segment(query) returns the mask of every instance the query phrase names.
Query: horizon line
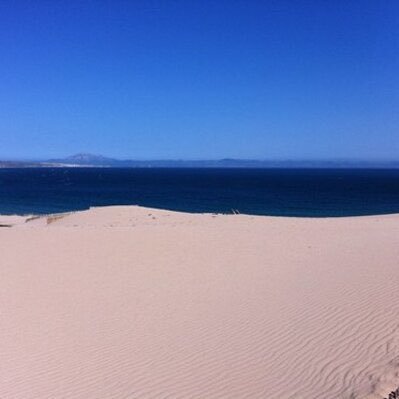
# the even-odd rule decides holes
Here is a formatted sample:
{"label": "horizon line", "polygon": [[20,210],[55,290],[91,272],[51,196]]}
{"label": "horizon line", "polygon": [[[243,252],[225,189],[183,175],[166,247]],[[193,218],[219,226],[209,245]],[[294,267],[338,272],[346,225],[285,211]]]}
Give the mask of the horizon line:
{"label": "horizon line", "polygon": [[236,157],[226,156],[215,158],[165,158],[161,157],[153,158],[115,157],[101,154],[87,153],[80,152],[72,155],[56,157],[0,157],[0,162],[36,162],[40,163],[71,160],[75,157],[82,155],[90,157],[112,161],[150,162],[214,162],[227,161],[250,162],[359,162],[361,163],[380,162],[384,163],[399,162],[399,158],[355,158],[347,157],[325,158],[271,158],[264,158]]}

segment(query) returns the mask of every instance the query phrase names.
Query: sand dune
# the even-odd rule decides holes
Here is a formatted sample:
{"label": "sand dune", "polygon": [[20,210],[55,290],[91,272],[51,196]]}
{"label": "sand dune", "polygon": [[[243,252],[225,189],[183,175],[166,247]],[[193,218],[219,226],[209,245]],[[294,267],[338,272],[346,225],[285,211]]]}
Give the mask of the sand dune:
{"label": "sand dune", "polygon": [[109,207],[50,218],[31,219],[0,217],[0,222],[14,226],[0,229],[0,399],[64,398],[109,399],[160,398],[164,399],[241,398],[293,399],[382,398],[399,386],[399,215],[330,219],[275,218],[238,215],[193,215],[135,207]]}

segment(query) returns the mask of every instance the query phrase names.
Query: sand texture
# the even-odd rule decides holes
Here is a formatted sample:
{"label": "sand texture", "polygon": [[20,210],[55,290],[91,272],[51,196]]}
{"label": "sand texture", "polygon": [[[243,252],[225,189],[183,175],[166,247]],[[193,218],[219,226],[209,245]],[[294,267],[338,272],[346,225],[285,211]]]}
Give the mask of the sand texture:
{"label": "sand texture", "polygon": [[324,219],[279,218],[238,215],[196,215],[134,207],[107,207],[66,215],[38,218],[0,217],[0,280],[0,399],[190,399],[282,399],[327,399],[382,398],[399,385],[399,215]]}

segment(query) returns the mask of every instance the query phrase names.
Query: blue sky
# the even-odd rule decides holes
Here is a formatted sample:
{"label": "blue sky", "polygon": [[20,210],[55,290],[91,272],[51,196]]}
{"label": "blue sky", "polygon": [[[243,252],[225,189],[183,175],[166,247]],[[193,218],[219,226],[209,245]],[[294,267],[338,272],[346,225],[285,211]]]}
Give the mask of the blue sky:
{"label": "blue sky", "polygon": [[267,159],[320,159],[343,158],[368,159],[399,159],[399,1],[340,0],[330,1],[182,0],[98,1],[4,1],[0,2],[0,158],[42,158],[63,156],[83,151],[124,158],[210,159],[227,157]]}

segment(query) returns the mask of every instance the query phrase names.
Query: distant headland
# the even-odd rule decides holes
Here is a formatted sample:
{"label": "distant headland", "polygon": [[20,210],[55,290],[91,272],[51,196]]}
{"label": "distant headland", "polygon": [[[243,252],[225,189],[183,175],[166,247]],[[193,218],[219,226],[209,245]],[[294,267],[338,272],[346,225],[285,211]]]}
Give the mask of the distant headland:
{"label": "distant headland", "polygon": [[228,158],[213,160],[145,160],[117,159],[100,155],[85,153],[80,153],[63,158],[60,158],[36,161],[16,160],[8,161],[0,161],[0,168],[21,168],[54,167],[107,167],[130,168],[395,168],[399,168],[399,160],[393,160],[389,161],[337,159],[329,160],[269,160],[241,159]]}

